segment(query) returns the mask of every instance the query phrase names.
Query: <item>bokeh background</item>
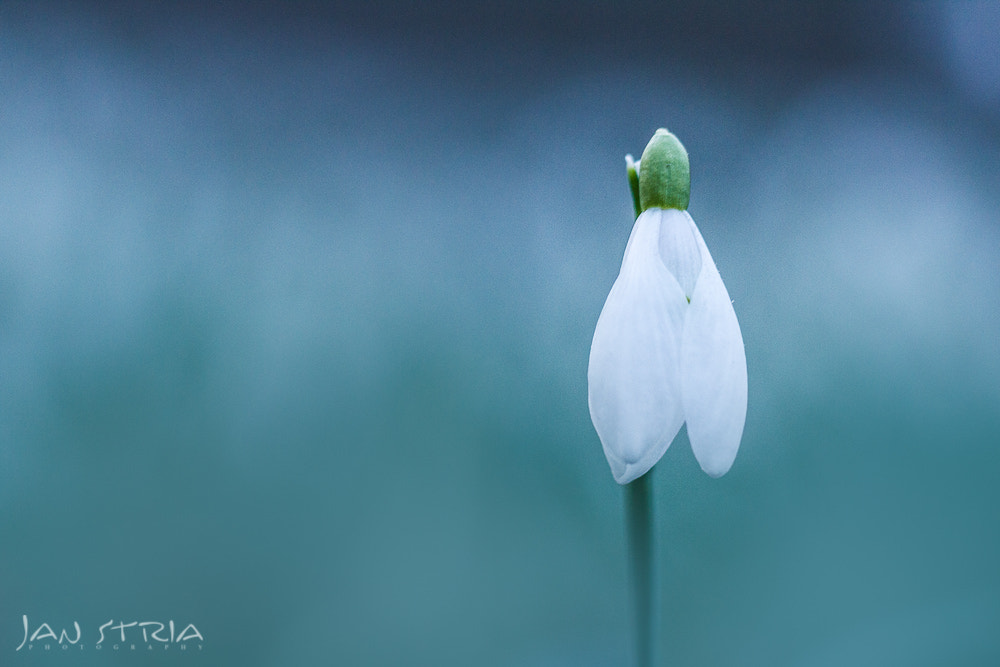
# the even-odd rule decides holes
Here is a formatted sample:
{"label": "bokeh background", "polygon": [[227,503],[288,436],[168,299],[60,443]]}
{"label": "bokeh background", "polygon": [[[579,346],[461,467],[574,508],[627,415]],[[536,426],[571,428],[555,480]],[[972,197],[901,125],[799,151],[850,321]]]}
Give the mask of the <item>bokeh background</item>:
{"label": "bokeh background", "polygon": [[[378,1],[352,4],[3,3],[0,7],[0,665],[628,665],[630,633],[622,493],[612,478],[587,412],[586,371],[592,329],[618,269],[632,219],[623,155],[640,152],[657,126],[675,131],[692,155],[691,208],[728,286],[743,329],[749,369],[749,410],[740,454],[728,475],[715,481],[700,472],[683,432],[654,471],[663,656],[673,665],[1000,665],[1000,6],[995,3],[637,3],[498,0],[476,3]],[[194,623],[204,637],[202,650],[96,651],[97,627],[110,619]],[[22,614],[56,629],[81,624],[84,649],[21,652]]]}

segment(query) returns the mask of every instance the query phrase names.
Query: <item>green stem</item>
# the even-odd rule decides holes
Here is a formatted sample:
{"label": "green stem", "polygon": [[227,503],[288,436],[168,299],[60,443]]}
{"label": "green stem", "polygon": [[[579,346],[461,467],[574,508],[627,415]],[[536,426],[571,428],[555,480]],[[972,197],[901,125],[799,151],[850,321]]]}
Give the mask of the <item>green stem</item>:
{"label": "green stem", "polygon": [[632,161],[631,155],[626,157],[627,163],[627,175],[631,193],[633,200],[636,219],[641,214],[641,210],[639,186],[639,177]]}
{"label": "green stem", "polygon": [[656,624],[654,605],[655,585],[653,563],[654,547],[652,505],[651,470],[624,487],[625,496],[626,516],[633,593],[635,633],[635,651],[637,667],[650,667],[654,666],[655,632]]}

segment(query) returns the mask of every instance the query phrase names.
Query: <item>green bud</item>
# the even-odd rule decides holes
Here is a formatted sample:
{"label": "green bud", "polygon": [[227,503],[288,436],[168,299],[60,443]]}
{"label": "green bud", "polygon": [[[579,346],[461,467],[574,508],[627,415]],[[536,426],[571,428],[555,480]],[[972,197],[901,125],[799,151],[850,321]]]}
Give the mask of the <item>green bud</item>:
{"label": "green bud", "polygon": [[640,205],[642,211],[656,207],[666,209],[670,208],[686,210],[690,200],[690,175],[688,153],[676,137],[663,128],[657,130],[647,145],[640,160],[639,179]]}

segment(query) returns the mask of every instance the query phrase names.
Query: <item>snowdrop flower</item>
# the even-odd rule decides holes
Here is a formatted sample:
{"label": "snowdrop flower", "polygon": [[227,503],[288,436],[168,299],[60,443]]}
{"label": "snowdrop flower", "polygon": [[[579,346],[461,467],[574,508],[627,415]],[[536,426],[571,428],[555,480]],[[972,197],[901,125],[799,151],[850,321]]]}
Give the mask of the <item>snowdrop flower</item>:
{"label": "snowdrop flower", "polygon": [[672,134],[660,128],[651,139],[638,164],[639,212],[626,247],[621,269],[602,310],[594,333],[588,372],[590,413],[615,479],[625,485],[646,473],[663,455],[685,422],[694,454],[703,470],[714,478],[727,473],[735,458],[743,432],[747,402],[747,369],[742,335],[729,295],[700,232],[687,210],[690,188],[689,163],[686,150]]}

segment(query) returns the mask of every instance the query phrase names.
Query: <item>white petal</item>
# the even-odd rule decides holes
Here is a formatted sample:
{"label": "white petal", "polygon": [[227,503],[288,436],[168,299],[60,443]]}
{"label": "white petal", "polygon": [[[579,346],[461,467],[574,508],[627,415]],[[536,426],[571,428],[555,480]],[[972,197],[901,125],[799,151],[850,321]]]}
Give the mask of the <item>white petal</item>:
{"label": "white petal", "polygon": [[621,270],[604,306],[595,331],[588,370],[589,402],[592,419],[616,481],[624,485],[647,472],[663,455],[683,423],[679,375],[681,334],[687,301],[679,285],[663,264],[658,253],[661,211],[652,209],[639,216],[632,231]]}
{"label": "white petal", "polygon": [[661,224],[659,243],[659,254],[664,264],[680,285],[686,297],[691,298],[702,267],[701,250],[695,233],[692,228],[691,219],[687,212],[674,209],[660,210]]}
{"label": "white petal", "polygon": [[738,450],[745,422],[747,402],[747,373],[744,346],[738,322],[728,293],[701,235],[693,221],[687,216],[701,249],[702,266],[686,317],[682,339],[681,378],[684,411],[689,438],[695,455],[704,471],[715,478],[729,471]]}

